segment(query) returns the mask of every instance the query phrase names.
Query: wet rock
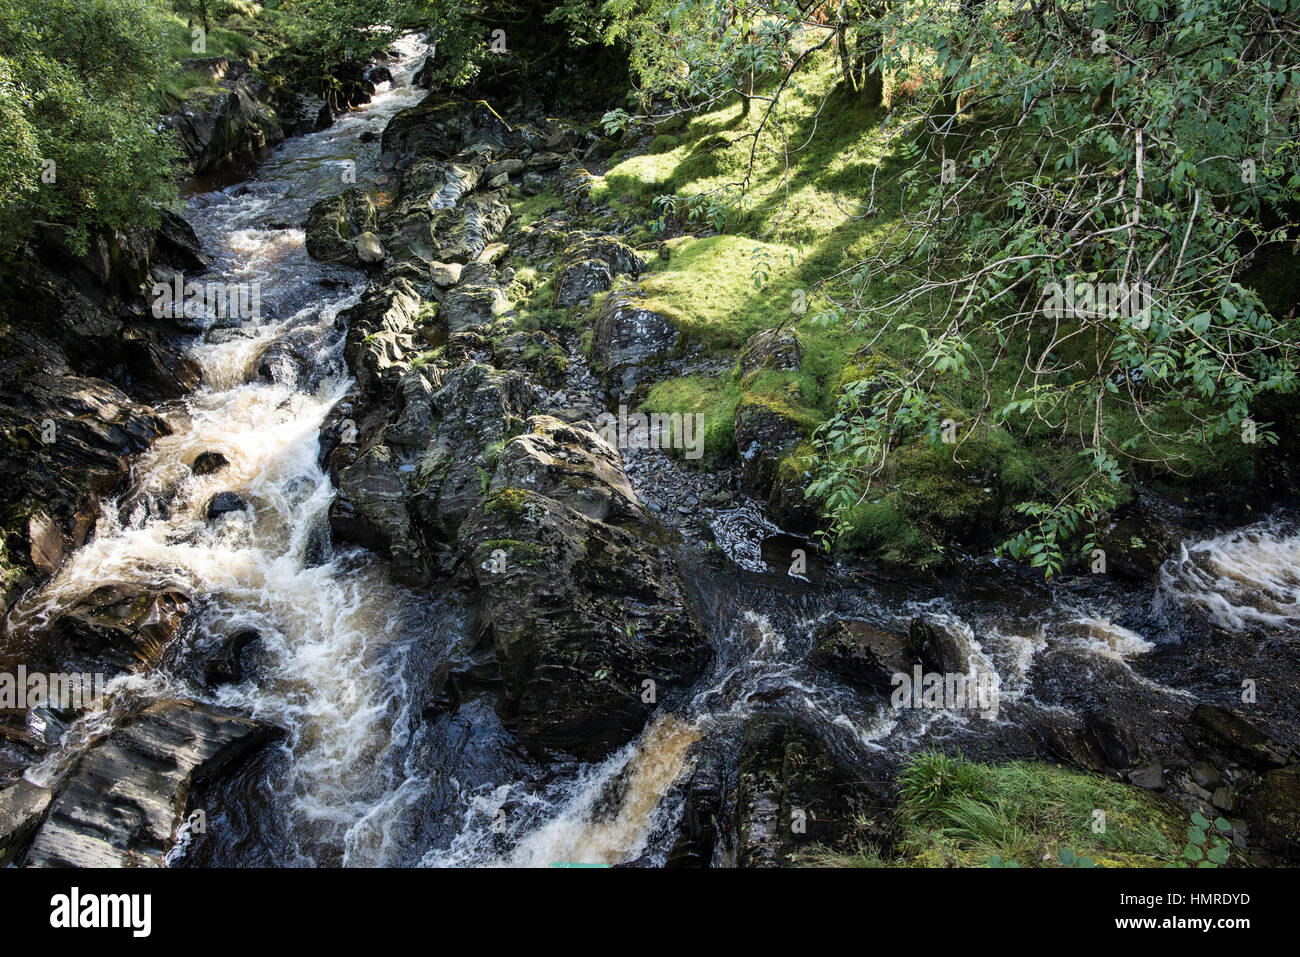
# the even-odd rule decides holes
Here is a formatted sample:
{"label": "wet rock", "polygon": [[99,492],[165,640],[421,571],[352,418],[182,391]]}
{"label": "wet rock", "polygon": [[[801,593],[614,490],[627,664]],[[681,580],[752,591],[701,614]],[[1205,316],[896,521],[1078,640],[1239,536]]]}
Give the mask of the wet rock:
{"label": "wet rock", "polygon": [[736,445],[742,464],[742,487],[751,494],[765,496],[772,490],[781,461],[809,436],[811,424],[808,417],[794,410],[792,406],[762,397],[746,394],[736,408],[734,427]]}
{"label": "wet rock", "polygon": [[1220,751],[1241,762],[1255,768],[1280,767],[1294,759],[1285,747],[1275,744],[1261,731],[1243,718],[1219,706],[1202,703],[1193,708],[1189,717],[1188,733],[1194,744],[1209,749]]}
{"label": "wet rock", "polygon": [[412,85],[422,89],[429,89],[433,86],[437,68],[435,63],[435,59],[431,54],[424,62],[412,77]]}
{"label": "wet rock", "polygon": [[1155,577],[1164,561],[1177,552],[1179,542],[1189,534],[1162,518],[1155,510],[1146,507],[1139,501],[1123,509],[1097,536],[1097,547],[1105,553],[1106,572],[1122,580],[1136,582],[1148,581]]}
{"label": "wet rock", "polygon": [[109,581],[98,586],[83,598],[63,610],[61,615],[27,647],[10,647],[10,651],[25,657],[30,671],[95,671],[111,675],[157,664],[170,643],[185,625],[192,606],[190,597],[173,586]]}
{"label": "wet rock", "polygon": [[[522,489],[500,488],[461,528],[461,540],[471,551],[472,568],[480,589],[479,624],[493,637],[506,689],[499,711],[525,742],[595,760],[635,737],[655,707],[684,694],[709,660],[708,644],[688,608],[675,569],[659,549],[634,533],[590,518],[560,502]],[[642,699],[653,687],[656,704]]]}
{"label": "wet rock", "polygon": [[932,616],[918,616],[910,622],[908,635],[909,651],[920,659],[928,670],[941,673],[967,673],[973,649],[968,638],[954,630],[941,620]]}
{"label": "wet rock", "polygon": [[241,659],[244,650],[261,638],[255,630],[242,630],[234,634],[220,639],[202,663],[203,678],[206,686],[211,688],[230,683],[237,683],[243,680],[243,671]]}
{"label": "wet rock", "polygon": [[1268,771],[1251,791],[1246,807],[1246,816],[1251,825],[1251,839],[1268,849],[1281,854],[1293,864],[1300,856],[1300,765],[1293,765]]}
{"label": "wet rock", "polygon": [[43,574],[50,575],[61,565],[67,553],[68,543],[55,522],[44,511],[36,511],[28,518],[28,539],[30,543],[30,557],[33,565]]}
{"label": "wet rock", "polygon": [[733,803],[737,822],[736,861],[738,867],[761,868],[788,866],[800,849],[815,844],[836,848],[852,840],[855,803],[853,784],[856,775],[839,765],[824,743],[807,731],[778,717],[764,715],[750,719],[745,726]]}
{"label": "wet rock", "polygon": [[428,583],[429,572],[407,508],[405,485],[392,449],[385,445],[377,445],[361,452],[354,462],[338,469],[336,497],[329,510],[330,527],[335,541],[353,543],[373,551],[390,561],[394,580],[418,587]]}
{"label": "wet rock", "polygon": [[381,151],[385,154],[395,154],[399,156],[449,158],[459,152],[464,140],[460,130],[461,106],[457,101],[435,93],[428,96],[415,106],[399,112],[390,120],[381,137]]}
{"label": "wet rock", "polygon": [[819,666],[841,675],[856,685],[876,692],[888,694],[894,689],[893,675],[900,672],[910,675],[918,658],[908,637],[887,633],[859,620],[837,619],[820,626],[814,634],[812,660]]}
{"label": "wet rock", "polygon": [[374,205],[366,194],[355,186],[339,194],[320,201],[312,206],[304,226],[306,247],[309,255],[320,261],[361,267],[363,262],[359,254],[357,238],[367,232],[372,233],[377,227],[377,215]]}
{"label": "wet rock", "polygon": [[16,783],[0,791],[0,867],[6,867],[21,850],[40,824],[53,796],[52,790],[33,784],[23,778]]}
{"label": "wet rock", "polygon": [[684,338],[674,324],[666,316],[637,304],[633,297],[616,293],[607,297],[595,324],[593,344],[593,359],[601,368],[605,382],[613,398],[620,400],[631,399],[639,386],[655,377],[667,362],[680,356],[684,348]]}
{"label": "wet rock", "polygon": [[742,378],[763,370],[797,370],[802,363],[803,349],[795,330],[779,328],[761,331],[750,337],[742,348],[739,359],[739,365]]}
{"label": "wet rock", "polygon": [[208,520],[214,520],[226,514],[246,510],[249,506],[237,493],[225,491],[214,495],[209,499],[205,508],[205,513]]}
{"label": "wet rock", "polygon": [[702,868],[711,866],[720,839],[725,812],[725,790],[724,771],[727,757],[705,743],[695,757],[695,766],[691,771],[682,795],[683,813],[677,828],[678,836],[664,863],[665,868]]}
{"label": "wet rock", "polygon": [[222,453],[214,451],[206,451],[198,455],[191,466],[192,473],[197,476],[203,476],[215,473],[228,465],[228,460]]}
{"label": "wet rock", "polygon": [[154,703],[90,748],[62,784],[24,857],[26,867],[100,867],[161,866],[186,810],[188,793],[197,785],[233,768],[243,757],[275,736],[276,730],[232,711],[172,698]]}

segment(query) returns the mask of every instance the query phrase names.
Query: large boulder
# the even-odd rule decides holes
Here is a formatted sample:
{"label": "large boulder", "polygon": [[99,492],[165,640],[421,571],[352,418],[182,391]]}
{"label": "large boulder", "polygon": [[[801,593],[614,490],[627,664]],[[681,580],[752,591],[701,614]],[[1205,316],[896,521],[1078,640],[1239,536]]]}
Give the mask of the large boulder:
{"label": "large boulder", "polygon": [[738,867],[767,868],[791,865],[798,851],[816,845],[852,848],[855,814],[862,799],[853,785],[858,776],[841,765],[819,738],[805,729],[776,716],[761,715],[750,719],[745,726],[733,799],[736,821],[736,862]]}
{"label": "large boulder", "polygon": [[411,477],[412,505],[427,541],[450,545],[456,542],[458,528],[472,510],[480,504],[488,489],[494,463],[488,459],[490,449],[500,449],[511,435],[518,431],[537,400],[536,392],[519,372],[502,372],[473,361],[448,373],[432,399],[433,409],[439,420],[438,428]]}
{"label": "large boulder", "polygon": [[231,711],[186,700],[172,699],[154,703],[89,748],[62,784],[22,861],[28,867],[119,867],[162,866],[186,812],[188,795],[194,786],[228,770],[276,733],[275,729]]}
{"label": "large boulder", "polygon": [[812,659],[820,666],[840,675],[856,685],[875,692],[888,694],[894,686],[893,676],[900,672],[910,674],[915,664],[920,660],[908,636],[885,632],[863,621],[850,619],[834,619],[820,626],[814,633]]}
{"label": "large boulder", "polygon": [[185,625],[193,603],[189,596],[175,587],[108,580],[76,600],[67,601],[54,619],[29,630],[19,621],[7,639],[5,653],[0,654],[0,666],[9,671],[22,662],[31,672],[99,672],[110,676],[157,665],[169,645]]}
{"label": "large boulder", "polygon": [[685,342],[681,333],[669,318],[651,309],[640,306],[631,294],[614,293],[607,297],[596,321],[592,346],[593,358],[602,371],[605,383],[614,399],[622,401],[632,399],[641,385],[653,379],[661,365],[683,354]]}
{"label": "large boulder", "polygon": [[321,261],[360,267],[364,264],[357,238],[376,230],[378,217],[373,202],[362,190],[354,187],[322,200],[311,206],[304,228],[306,248],[310,256]]}
{"label": "large boulder", "polygon": [[461,105],[457,101],[435,93],[428,96],[415,106],[399,112],[388,122],[381,139],[381,149],[384,154],[395,154],[399,156],[449,158],[459,151],[463,142],[461,130]]}
{"label": "large boulder", "polygon": [[269,88],[244,63],[216,58],[212,60],[186,62],[205,64],[212,84],[192,90],[179,110],[163,118],[163,125],[175,133],[196,174],[209,172],[238,159],[250,157],[282,140],[284,133],[278,114],[269,101]]}
{"label": "large boulder", "polygon": [[658,705],[683,695],[709,660],[708,645],[689,608],[675,570],[665,553],[640,535],[591,518],[576,509],[535,492],[502,487],[461,528],[461,540],[469,550],[480,591],[479,626],[492,636],[505,687],[500,713],[526,743],[595,760],[635,737]]}

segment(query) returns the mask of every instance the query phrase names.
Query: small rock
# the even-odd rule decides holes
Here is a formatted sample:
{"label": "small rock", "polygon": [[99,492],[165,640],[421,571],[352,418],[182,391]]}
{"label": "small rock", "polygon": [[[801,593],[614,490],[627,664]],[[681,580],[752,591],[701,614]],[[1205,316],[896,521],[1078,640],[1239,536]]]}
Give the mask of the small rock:
{"label": "small rock", "polygon": [[373,232],[367,231],[356,237],[355,244],[356,253],[362,262],[371,263],[379,263],[387,256],[382,244]]}
{"label": "small rock", "polygon": [[562,163],[562,156],[553,152],[543,152],[535,154],[528,159],[526,165],[533,170],[547,170],[556,168]]}
{"label": "small rock", "polygon": [[489,243],[477,257],[477,261],[493,264],[499,263],[509,252],[509,247],[506,243]]}
{"label": "small rock", "polygon": [[1236,813],[1240,808],[1240,799],[1236,792],[1224,787],[1219,787],[1214,792],[1211,798],[1211,803],[1217,808],[1227,813]]}
{"label": "small rock", "polygon": [[458,263],[451,263],[433,262],[430,266],[430,278],[434,284],[445,288],[453,286],[460,282],[463,266]]}
{"label": "small rock", "polygon": [[1217,787],[1220,782],[1220,776],[1213,764],[1205,760],[1198,760],[1192,764],[1191,769],[1192,778],[1199,787],[1209,789]]}
{"label": "small rock", "polygon": [[1128,775],[1129,781],[1136,786],[1151,790],[1159,790],[1165,787],[1163,766],[1158,760],[1144,766],[1130,771]]}
{"label": "small rock", "polygon": [[490,164],[485,168],[484,175],[492,181],[502,175],[509,177],[522,171],[525,167],[524,162],[517,158],[507,158]]}
{"label": "small rock", "polygon": [[222,453],[214,451],[206,451],[198,455],[191,467],[192,473],[197,476],[205,476],[216,472],[228,465],[228,460]]}
{"label": "small rock", "polygon": [[247,506],[246,502],[236,493],[227,491],[218,493],[210,498],[206,507],[206,514],[209,521],[227,513],[245,510]]}

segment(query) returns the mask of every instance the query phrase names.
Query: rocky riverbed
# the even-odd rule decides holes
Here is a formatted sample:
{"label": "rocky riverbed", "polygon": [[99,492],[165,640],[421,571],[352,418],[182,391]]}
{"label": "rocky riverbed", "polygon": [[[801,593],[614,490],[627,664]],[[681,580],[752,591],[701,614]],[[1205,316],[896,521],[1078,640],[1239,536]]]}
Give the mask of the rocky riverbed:
{"label": "rocky riverbed", "polygon": [[[0,670],[103,671],[113,680],[103,709],[9,711],[0,727],[0,854],[24,864],[540,864],[575,861],[653,866],[783,866],[809,846],[888,845],[897,767],[914,751],[937,746],[989,760],[1040,757],[1149,789],[1180,810],[1228,815],[1242,850],[1258,863],[1293,862],[1300,839],[1296,528],[1285,511],[1242,532],[1206,530],[1203,516],[1151,502],[1141,529],[1156,555],[1115,554],[1118,573],[1049,585],[1008,562],[971,559],[944,576],[915,576],[820,551],[799,476],[780,466],[804,435],[766,407],[735,409],[736,458],[708,464],[602,426],[666,377],[725,372],[671,320],[645,305],[637,283],[659,251],[629,246],[621,212],[592,200],[590,187],[614,148],[591,116],[526,97],[496,102],[419,89],[420,49],[397,54],[368,104],[322,118],[332,126],[287,140],[239,184],[201,194],[157,236],[107,239],[78,261],[50,249],[28,267],[39,315],[9,320],[43,332],[11,347],[1,402],[9,557]],[[137,289],[172,270],[260,282],[265,314],[253,322],[188,327],[147,317]],[[995,682],[996,713],[946,705],[895,707],[893,675],[917,670]],[[797,335],[760,332],[735,357],[746,374],[798,365]],[[548,281],[554,315],[580,321],[527,322],[520,305]],[[240,116],[250,116],[248,82],[223,73]],[[230,158],[241,151],[211,136],[194,155]]]}

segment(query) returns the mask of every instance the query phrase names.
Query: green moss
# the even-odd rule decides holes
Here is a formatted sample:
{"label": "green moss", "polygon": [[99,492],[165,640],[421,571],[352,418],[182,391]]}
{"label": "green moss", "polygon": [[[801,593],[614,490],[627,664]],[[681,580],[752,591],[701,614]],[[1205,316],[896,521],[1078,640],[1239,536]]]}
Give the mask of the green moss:
{"label": "green moss", "polygon": [[523,515],[530,493],[520,489],[509,487],[504,487],[491,493],[484,504],[484,511],[489,514],[500,513],[513,517],[519,517]]}
{"label": "green moss", "polygon": [[697,376],[692,376],[657,383],[650,391],[641,408],[646,412],[694,414],[703,413],[704,430],[702,463],[712,464],[735,455],[734,419],[736,407],[740,399],[740,388],[735,382]]}
{"label": "green moss", "polygon": [[517,225],[524,226],[532,225],[540,220],[549,212],[563,207],[563,199],[553,192],[544,192],[530,197],[512,198],[509,203],[513,217]]}

